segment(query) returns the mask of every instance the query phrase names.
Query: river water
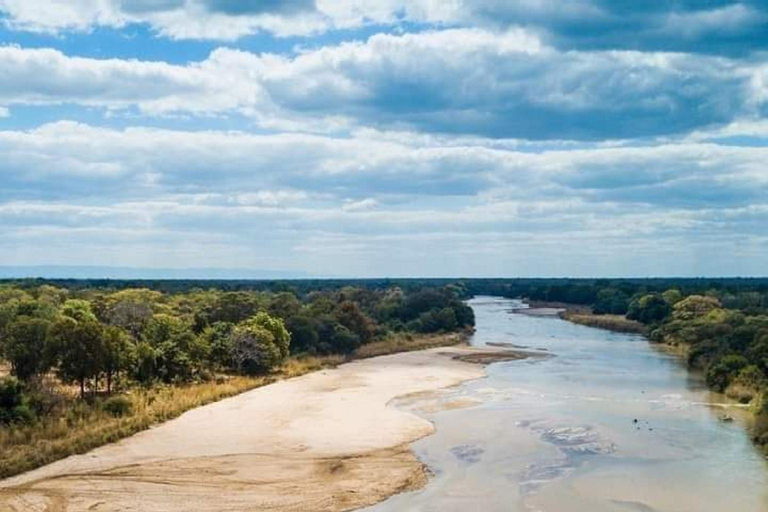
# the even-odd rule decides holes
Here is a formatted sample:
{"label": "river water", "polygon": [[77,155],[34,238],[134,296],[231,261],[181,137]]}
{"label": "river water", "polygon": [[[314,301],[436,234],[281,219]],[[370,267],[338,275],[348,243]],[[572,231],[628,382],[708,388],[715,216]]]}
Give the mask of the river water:
{"label": "river water", "polygon": [[[478,297],[468,302],[475,310],[477,329],[471,343],[479,347],[498,343],[523,347],[544,357],[492,364],[487,369],[488,377],[445,390],[437,396],[404,398],[396,405],[435,422],[436,433],[413,444],[414,450],[434,474],[425,489],[400,495],[366,510],[378,512],[401,511],[650,512],[768,512],[768,463],[751,444],[747,432],[748,415],[722,397],[708,392],[699,378],[687,372],[681,361],[638,336],[609,332],[572,324],[557,318],[511,313],[521,302],[491,297]],[[735,421],[722,421],[727,415]]]}

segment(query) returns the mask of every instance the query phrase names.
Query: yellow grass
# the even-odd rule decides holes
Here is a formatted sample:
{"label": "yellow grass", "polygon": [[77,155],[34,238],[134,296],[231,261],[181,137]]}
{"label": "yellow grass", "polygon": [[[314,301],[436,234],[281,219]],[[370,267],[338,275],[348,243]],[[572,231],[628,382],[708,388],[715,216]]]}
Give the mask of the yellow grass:
{"label": "yellow grass", "polygon": [[336,366],[349,360],[460,343],[466,339],[466,333],[424,336],[395,335],[363,346],[350,356],[302,356],[290,358],[272,374],[260,377],[222,376],[208,382],[180,385],[158,386],[150,389],[134,388],[124,394],[131,404],[131,412],[117,419],[96,406],[82,402],[73,397],[66,398],[66,414],[44,418],[35,425],[0,428],[0,478],[6,478],[75,454],[83,453],[102,445],[116,441],[178,416],[191,409],[229,397],[279,380],[298,376],[321,369]]}
{"label": "yellow grass", "polygon": [[453,333],[434,335],[428,335],[416,336],[400,333],[391,335],[383,340],[370,343],[362,346],[356,350],[353,356],[355,358],[365,358],[407,351],[420,350],[442,346],[448,346],[460,344],[466,341],[468,333]]}

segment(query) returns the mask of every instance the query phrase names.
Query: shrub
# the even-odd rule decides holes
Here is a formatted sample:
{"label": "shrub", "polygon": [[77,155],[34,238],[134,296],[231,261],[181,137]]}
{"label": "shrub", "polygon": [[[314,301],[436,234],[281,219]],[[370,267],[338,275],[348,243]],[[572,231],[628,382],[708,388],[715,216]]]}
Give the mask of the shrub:
{"label": "shrub", "polygon": [[707,385],[719,392],[723,392],[727,388],[730,383],[741,370],[748,365],[748,361],[743,356],[733,355],[729,355],[724,357],[710,367],[707,372],[706,379]]}
{"label": "shrub", "polygon": [[101,404],[101,409],[115,417],[121,417],[130,414],[132,411],[133,405],[129,398],[125,396],[115,396],[109,398]]}
{"label": "shrub", "polygon": [[629,305],[626,317],[631,320],[635,320],[645,324],[652,324],[664,320],[669,314],[671,309],[669,305],[659,293],[651,293],[635,298]]}
{"label": "shrub", "polygon": [[28,399],[24,392],[24,386],[19,380],[13,377],[0,378],[0,424],[7,424],[30,423],[35,420],[35,416],[28,403]]}
{"label": "shrub", "polygon": [[272,317],[263,311],[253,317],[237,325],[232,333],[233,356],[234,362],[238,370],[251,375],[267,372],[283,361],[289,354],[290,335],[286,329],[282,320]]}

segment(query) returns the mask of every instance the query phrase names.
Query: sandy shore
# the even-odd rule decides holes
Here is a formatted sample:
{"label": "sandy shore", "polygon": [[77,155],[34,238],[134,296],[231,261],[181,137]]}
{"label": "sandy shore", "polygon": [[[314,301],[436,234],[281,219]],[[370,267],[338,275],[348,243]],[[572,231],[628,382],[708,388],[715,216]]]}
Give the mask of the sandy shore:
{"label": "sandy shore", "polygon": [[373,358],[266,386],[189,412],[176,419],[126,439],[0,482],[0,511],[76,512],[81,511],[202,511],[332,511],[349,510],[373,504],[393,494],[422,486],[426,479],[424,467],[407,447],[411,442],[434,431],[430,422],[387,405],[398,396],[440,389],[485,375],[481,366],[467,361],[488,363],[490,358],[472,355],[482,351],[468,348],[440,348]]}

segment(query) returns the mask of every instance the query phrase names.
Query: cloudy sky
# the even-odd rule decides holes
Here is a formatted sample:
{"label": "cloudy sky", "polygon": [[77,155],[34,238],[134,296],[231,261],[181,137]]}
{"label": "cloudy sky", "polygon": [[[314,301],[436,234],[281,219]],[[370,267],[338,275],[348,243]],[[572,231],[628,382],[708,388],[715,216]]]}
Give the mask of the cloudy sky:
{"label": "cloudy sky", "polygon": [[315,276],[550,276],[767,275],[768,263],[768,1],[690,0],[295,0],[0,0],[0,265],[69,265],[171,268],[200,267],[268,270]]}

